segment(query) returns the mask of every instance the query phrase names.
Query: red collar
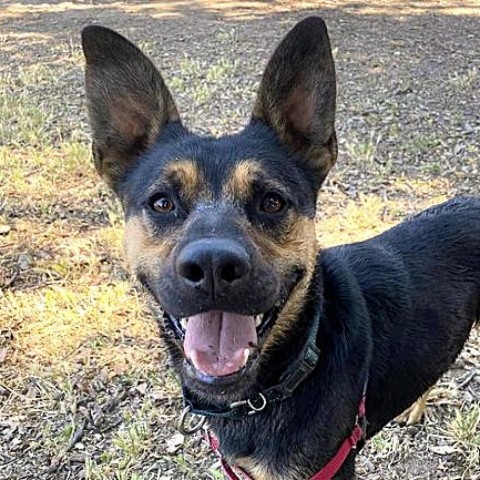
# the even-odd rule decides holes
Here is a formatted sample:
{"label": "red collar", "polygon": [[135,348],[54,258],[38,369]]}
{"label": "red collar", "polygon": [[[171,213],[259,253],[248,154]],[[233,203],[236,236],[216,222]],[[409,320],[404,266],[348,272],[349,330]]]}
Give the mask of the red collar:
{"label": "red collar", "polygon": [[[366,424],[365,395],[363,395],[360,403],[355,425],[349,437],[345,439],[335,456],[318,472],[309,480],[331,480],[341,468],[351,451],[357,448],[358,443],[365,438],[366,434],[365,430]],[[219,442],[215,435],[210,431],[206,431],[205,438],[210,447],[216,453],[220,460],[223,472],[227,480],[253,480],[245,471],[238,467],[232,467],[223,457],[220,451],[220,447]]]}

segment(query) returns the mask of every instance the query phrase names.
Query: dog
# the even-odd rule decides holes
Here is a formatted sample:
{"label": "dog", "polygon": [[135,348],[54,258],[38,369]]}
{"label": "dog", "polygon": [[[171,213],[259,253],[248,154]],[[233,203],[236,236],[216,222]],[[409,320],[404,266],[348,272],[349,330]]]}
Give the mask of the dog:
{"label": "dog", "polygon": [[214,138],[195,135],[183,126],[176,106],[159,72],[141,51],[118,33],[100,26],[87,26],[81,33],[86,62],[86,95],[93,140],[93,157],[98,172],[120,199],[125,213],[125,253],[134,275],[161,312],[157,318],[172,364],[181,381],[185,403],[181,426],[184,431],[197,430],[204,422],[190,426],[191,413],[209,418],[207,438],[221,456],[227,478],[252,478],[256,480],[354,479],[354,459],[364,440],[373,436],[429,389],[452,364],[464,345],[480,311],[480,198],[457,198],[432,208],[367,241],[320,250],[315,233],[317,195],[338,154],[335,129],[336,76],[326,24],[319,17],[310,17],[297,24],[280,43],[264,71],[250,121],[240,133]]}

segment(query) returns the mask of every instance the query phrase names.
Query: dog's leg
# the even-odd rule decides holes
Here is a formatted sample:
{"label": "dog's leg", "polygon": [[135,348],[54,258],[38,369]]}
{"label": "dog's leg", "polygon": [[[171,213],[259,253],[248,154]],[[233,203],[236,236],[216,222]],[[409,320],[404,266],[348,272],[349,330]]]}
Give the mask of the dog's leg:
{"label": "dog's leg", "polygon": [[431,389],[430,389],[422,395],[415,403],[404,412],[396,418],[396,422],[400,424],[411,425],[419,423],[422,419],[426,410],[427,402]]}

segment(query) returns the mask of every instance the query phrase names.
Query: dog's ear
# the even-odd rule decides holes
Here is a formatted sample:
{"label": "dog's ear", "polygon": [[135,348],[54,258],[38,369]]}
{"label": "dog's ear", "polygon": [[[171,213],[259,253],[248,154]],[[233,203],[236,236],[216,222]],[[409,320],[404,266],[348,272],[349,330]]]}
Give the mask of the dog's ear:
{"label": "dog's ear", "polygon": [[269,62],[264,73],[253,112],[253,119],[261,121],[269,125],[275,130],[281,141],[298,154],[300,159],[314,174],[317,187],[319,188],[337,158],[337,145],[334,127],[336,100],[336,88],[335,69],[327,29],[323,19],[316,17],[310,17],[300,22],[290,31],[277,48]]}
{"label": "dog's ear", "polygon": [[132,167],[140,155],[153,144],[163,126],[170,122],[180,122],[179,115],[170,93],[161,76],[151,61],[135,46],[116,32],[101,26],[88,26],[82,30],[82,45],[86,60],[86,96],[93,137],[93,151],[95,166],[105,181],[118,193],[117,187],[127,170]]}

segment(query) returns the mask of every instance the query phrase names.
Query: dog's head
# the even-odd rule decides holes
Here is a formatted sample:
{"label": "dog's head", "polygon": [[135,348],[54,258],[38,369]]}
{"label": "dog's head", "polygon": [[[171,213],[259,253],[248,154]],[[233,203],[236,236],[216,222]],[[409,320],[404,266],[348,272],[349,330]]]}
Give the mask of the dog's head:
{"label": "dog's head", "polygon": [[219,138],[199,137],[183,127],[176,106],[161,76],[149,59],[127,40],[111,30],[97,26],[85,27],[82,36],[86,62],[86,91],[93,136],[93,149],[96,168],[120,199],[124,207],[126,223],[125,245],[127,258],[136,276],[164,311],[162,326],[177,370],[189,387],[209,398],[219,393],[230,398],[238,397],[253,387],[259,377],[263,357],[297,329],[298,315],[304,305],[316,262],[317,248],[314,222],[318,190],[336,159],[337,151],[334,123],[336,90],[334,65],[325,23],[319,18],[308,18],[292,29],[276,50],[265,70],[250,122],[241,133]]}

